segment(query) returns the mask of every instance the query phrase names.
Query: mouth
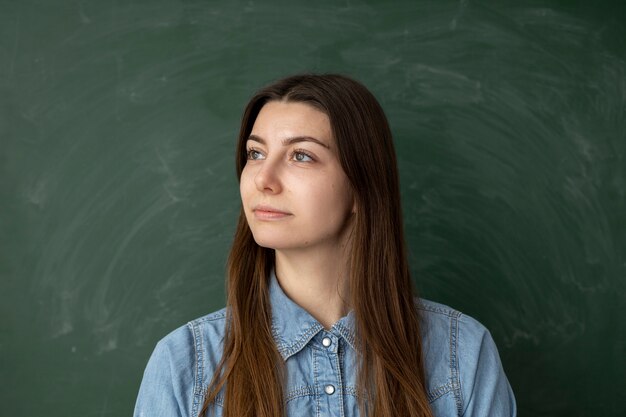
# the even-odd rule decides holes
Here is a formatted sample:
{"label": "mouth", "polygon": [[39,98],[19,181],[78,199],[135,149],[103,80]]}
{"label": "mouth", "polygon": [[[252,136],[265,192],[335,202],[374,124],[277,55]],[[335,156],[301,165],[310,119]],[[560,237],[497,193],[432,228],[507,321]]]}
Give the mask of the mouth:
{"label": "mouth", "polygon": [[284,218],[293,215],[290,213],[270,206],[262,205],[258,205],[253,208],[254,215],[257,219],[264,220],[276,220]]}

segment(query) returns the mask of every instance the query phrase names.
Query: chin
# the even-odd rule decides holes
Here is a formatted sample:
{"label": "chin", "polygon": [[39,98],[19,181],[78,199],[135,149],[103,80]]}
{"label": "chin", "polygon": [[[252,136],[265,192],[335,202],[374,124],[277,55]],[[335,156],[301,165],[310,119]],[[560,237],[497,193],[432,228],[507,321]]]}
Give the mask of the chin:
{"label": "chin", "polygon": [[293,242],[293,236],[280,237],[275,235],[273,236],[264,236],[261,234],[253,234],[254,240],[259,246],[270,249],[279,250],[284,250],[301,248],[307,245],[302,242]]}
{"label": "chin", "polygon": [[294,247],[283,242],[276,242],[272,240],[265,240],[255,239],[255,241],[259,246],[270,249],[279,250],[280,250],[290,249]]}

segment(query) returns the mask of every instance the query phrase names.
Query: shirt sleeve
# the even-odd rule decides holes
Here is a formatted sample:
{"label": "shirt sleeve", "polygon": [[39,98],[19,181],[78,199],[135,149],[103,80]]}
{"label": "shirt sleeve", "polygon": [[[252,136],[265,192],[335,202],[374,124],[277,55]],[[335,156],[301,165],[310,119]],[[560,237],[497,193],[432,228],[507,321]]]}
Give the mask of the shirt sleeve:
{"label": "shirt sleeve", "polygon": [[188,417],[191,413],[191,406],[193,399],[193,390],[194,360],[193,345],[190,341],[191,337],[187,329],[182,328],[177,330],[158,342],[149,360],[144,372],[134,410],[134,417]]}
{"label": "shirt sleeve", "polygon": [[459,368],[461,389],[463,400],[463,417],[516,417],[516,405],[514,395],[503,369],[496,346],[488,330],[474,319],[464,316],[459,329]]}

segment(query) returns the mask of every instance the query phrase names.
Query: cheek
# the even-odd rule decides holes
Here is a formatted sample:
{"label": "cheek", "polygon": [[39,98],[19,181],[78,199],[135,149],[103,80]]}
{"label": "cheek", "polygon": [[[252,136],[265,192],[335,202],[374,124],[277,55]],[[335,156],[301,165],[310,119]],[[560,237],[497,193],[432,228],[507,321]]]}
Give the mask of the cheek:
{"label": "cheek", "polygon": [[319,187],[312,193],[311,198],[315,201],[318,208],[318,215],[329,215],[343,217],[346,213],[350,213],[352,210],[352,191],[348,183],[341,180],[330,183],[326,183],[321,187]]}
{"label": "cheek", "polygon": [[254,179],[250,176],[250,171],[244,168],[240,178],[239,187],[241,199],[245,202],[250,195],[251,189],[254,185],[252,180]]}

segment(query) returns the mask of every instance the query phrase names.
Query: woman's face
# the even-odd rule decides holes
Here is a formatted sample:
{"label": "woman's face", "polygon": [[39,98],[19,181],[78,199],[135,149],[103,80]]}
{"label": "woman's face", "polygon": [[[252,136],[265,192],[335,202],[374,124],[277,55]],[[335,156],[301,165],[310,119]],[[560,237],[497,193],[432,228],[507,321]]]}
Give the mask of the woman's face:
{"label": "woman's face", "polygon": [[304,103],[271,101],[263,106],[255,122],[246,144],[247,162],[241,175],[240,190],[245,215],[256,242],[261,246],[278,250],[301,249],[323,246],[331,247],[340,245],[348,229],[350,217],[354,204],[351,186],[339,163],[336,147],[327,115],[313,107]]}

